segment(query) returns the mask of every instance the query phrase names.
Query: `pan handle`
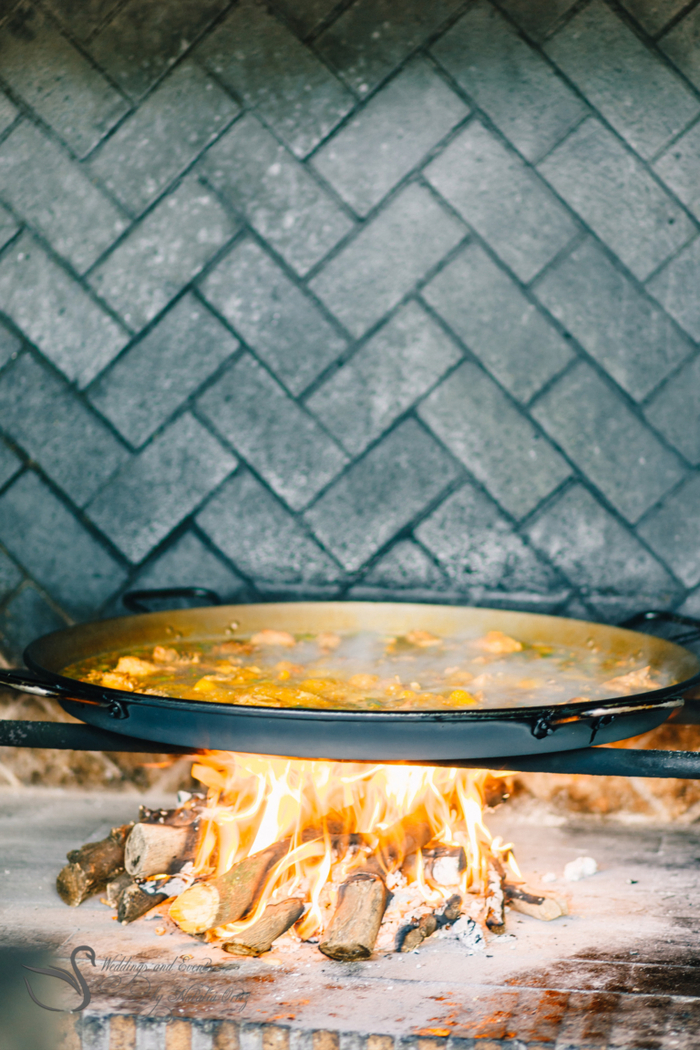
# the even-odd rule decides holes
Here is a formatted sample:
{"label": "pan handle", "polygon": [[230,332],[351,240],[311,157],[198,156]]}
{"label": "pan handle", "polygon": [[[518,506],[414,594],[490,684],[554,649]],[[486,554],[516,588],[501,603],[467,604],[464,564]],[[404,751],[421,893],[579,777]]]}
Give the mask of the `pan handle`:
{"label": "pan handle", "polygon": [[55,698],[62,698],[66,696],[66,692],[60,685],[46,682],[43,678],[30,671],[8,670],[0,669],[0,685],[26,693]]}
{"label": "pan handle", "polygon": [[222,605],[222,600],[218,593],[211,589],[200,587],[174,587],[176,588],[146,589],[137,590],[126,592],[122,597],[122,603],[130,612],[139,613],[146,613],[151,611],[147,603],[154,600],[173,599],[178,598],[195,599],[204,598],[209,605]]}
{"label": "pan handle", "polygon": [[696,640],[700,637],[700,620],[677,613],[661,610],[644,610],[622,622],[619,626],[628,629],[636,629],[645,624],[656,622],[672,623],[691,629],[668,639],[680,645]]}

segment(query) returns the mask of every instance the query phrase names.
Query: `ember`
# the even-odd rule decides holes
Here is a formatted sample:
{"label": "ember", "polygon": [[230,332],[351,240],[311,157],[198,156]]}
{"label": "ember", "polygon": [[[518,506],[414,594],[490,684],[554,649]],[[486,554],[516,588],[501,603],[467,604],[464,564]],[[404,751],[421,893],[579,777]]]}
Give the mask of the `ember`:
{"label": "ember", "polygon": [[[80,894],[65,892],[68,874],[75,884],[84,851],[73,851],[58,883],[63,899],[71,905],[106,887],[104,902],[116,907],[119,921],[130,922],[159,905],[184,932],[197,935],[235,955],[261,955],[286,933],[287,944],[309,940],[331,959],[349,960],[369,958],[378,943],[381,950],[411,951],[438,930],[443,934],[460,921],[468,925],[475,944],[483,934],[503,934],[507,903],[531,905],[531,913],[548,920],[566,912],[550,898],[532,897],[524,887],[510,844],[492,837],[483,820],[484,806],[506,797],[506,777],[489,771],[300,760],[212,751],[195,762],[191,774],[208,790],[185,798],[177,810],[141,810],[138,823],[115,830],[105,844],[93,844],[84,856],[92,867]],[[106,858],[101,866],[95,864],[95,855]]]}

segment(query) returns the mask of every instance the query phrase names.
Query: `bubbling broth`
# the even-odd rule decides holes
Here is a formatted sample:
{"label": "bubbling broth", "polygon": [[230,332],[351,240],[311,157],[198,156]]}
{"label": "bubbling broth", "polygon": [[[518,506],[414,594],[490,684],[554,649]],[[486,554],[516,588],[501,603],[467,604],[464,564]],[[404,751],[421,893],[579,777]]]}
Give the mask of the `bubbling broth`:
{"label": "bubbling broth", "polygon": [[578,648],[540,642],[525,642],[498,631],[454,637],[440,637],[424,630],[413,630],[402,636],[386,636],[370,630],[341,635],[330,631],[295,635],[269,628],[246,638],[142,647],[102,654],[63,669],[64,676],[125,691],[165,697],[263,707],[378,711],[487,709],[558,705],[626,696],[671,685],[677,680],[669,668],[649,665],[643,650],[623,656],[599,649],[592,640]]}

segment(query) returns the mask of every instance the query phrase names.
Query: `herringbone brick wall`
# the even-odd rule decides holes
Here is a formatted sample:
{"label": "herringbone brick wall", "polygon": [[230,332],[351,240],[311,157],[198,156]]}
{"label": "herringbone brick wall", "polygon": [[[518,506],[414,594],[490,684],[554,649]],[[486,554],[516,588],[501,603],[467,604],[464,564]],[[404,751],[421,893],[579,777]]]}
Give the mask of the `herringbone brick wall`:
{"label": "herringbone brick wall", "polygon": [[25,0],[0,6],[0,632],[11,655],[35,634],[68,621],[114,612],[127,587],[201,584],[235,601],[281,596],[404,597],[534,608],[614,621],[645,604],[700,611],[700,403],[700,4],[673,0],[475,0],[237,0]]}

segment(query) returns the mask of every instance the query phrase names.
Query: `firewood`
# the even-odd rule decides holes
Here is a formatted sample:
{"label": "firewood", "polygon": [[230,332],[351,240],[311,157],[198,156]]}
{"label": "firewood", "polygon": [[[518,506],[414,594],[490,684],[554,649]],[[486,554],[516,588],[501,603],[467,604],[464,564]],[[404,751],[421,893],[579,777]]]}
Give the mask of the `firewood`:
{"label": "firewood", "polygon": [[[466,868],[466,857],[463,847],[455,847],[440,845],[425,848],[421,850],[424,875],[429,880],[439,886],[459,886],[462,874]],[[401,870],[409,883],[417,879],[418,867],[418,854],[414,853],[408,856],[402,865]]]}
{"label": "firewood", "polygon": [[206,806],[206,797],[202,794],[194,794],[176,809],[151,809],[143,805],[139,805],[139,823],[156,824],[163,824],[175,826],[185,826],[198,821],[202,811]]}
{"label": "firewood", "polygon": [[56,886],[61,899],[70,906],[77,906],[94,893],[101,891],[112,878],[124,870],[125,841],[134,824],[127,824],[112,829],[108,837],[95,843],[88,843],[76,850],[70,851],[67,855],[69,864],[62,869],[57,878]]}
{"label": "firewood", "polygon": [[510,906],[515,910],[544,921],[550,921],[568,914],[568,906],[565,900],[553,896],[536,894],[522,886],[517,886],[506,882],[503,888],[507,900]]}
{"label": "firewood", "polygon": [[335,960],[349,961],[367,958],[371,955],[375,944],[382,918],[388,902],[388,893],[382,877],[369,872],[361,872],[352,876],[341,886],[338,905],[319,947],[322,953]]}
{"label": "firewood", "polygon": [[304,911],[304,902],[297,898],[290,898],[280,902],[268,903],[260,919],[232,940],[222,944],[223,950],[236,955],[259,956],[270,950],[273,942],[284,933],[300,918]]}
{"label": "firewood", "polygon": [[196,832],[191,825],[177,826],[146,823],[137,823],[127,838],[125,853],[125,869],[131,876],[144,877],[159,874],[170,874],[180,870],[183,864],[194,857]]}
{"label": "firewood", "polygon": [[487,872],[486,911],[486,925],[493,934],[500,934],[505,932],[505,911],[504,874],[502,868],[493,862],[489,862]]}
{"label": "firewood", "polygon": [[438,927],[438,920],[434,914],[429,913],[422,916],[416,925],[409,927],[405,932],[401,941],[400,947],[400,951],[406,953],[417,949],[422,943],[426,939],[433,934]]}
{"label": "firewood", "polygon": [[119,899],[124,890],[134,882],[132,878],[128,873],[124,872],[106,884],[105,897],[106,902],[110,907],[117,908]]}
{"label": "firewood", "polygon": [[132,882],[124,888],[118,900],[117,909],[117,918],[120,923],[127,924],[135,920],[160,903],[168,898],[166,893],[147,894],[136,882]]}
{"label": "firewood", "polygon": [[289,850],[289,839],[276,843],[236,864],[226,873],[216,878],[197,883],[182,893],[170,906],[170,915],[185,933],[200,933],[217,926],[224,925],[244,917],[256,903],[262,891],[267,873]]}
{"label": "firewood", "polygon": [[441,913],[438,914],[438,925],[444,925],[457,921],[461,914],[463,900],[459,894],[453,894],[447,901]]}

